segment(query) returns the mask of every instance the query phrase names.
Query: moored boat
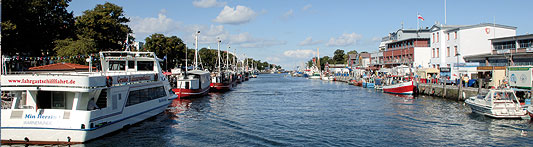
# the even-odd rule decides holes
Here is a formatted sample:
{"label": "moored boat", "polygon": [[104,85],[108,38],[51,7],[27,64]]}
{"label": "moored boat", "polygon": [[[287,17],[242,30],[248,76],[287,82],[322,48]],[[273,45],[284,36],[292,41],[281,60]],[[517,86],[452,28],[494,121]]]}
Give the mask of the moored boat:
{"label": "moored boat", "polygon": [[178,69],[174,69],[173,68],[172,73],[169,77],[173,88],[172,91],[180,98],[190,98],[202,96],[207,94],[209,91],[211,83],[210,73],[206,71],[200,70],[194,70],[182,72]]}
{"label": "moored boat", "polygon": [[382,88],[385,93],[397,94],[406,95],[412,95],[413,93],[414,88],[413,81],[406,81],[408,82],[403,82],[390,85],[384,86]]}
{"label": "moored boat", "polygon": [[216,91],[221,92],[228,91],[233,89],[234,81],[231,73],[229,72],[223,72],[219,73],[215,73],[213,77],[212,75],[211,85],[210,83],[211,90],[210,88],[211,91]]}
{"label": "moored boat", "polygon": [[1,117],[1,139],[3,144],[21,143],[26,144],[73,144],[82,143],[134,124],[163,112],[176,96],[170,92],[171,88],[167,79],[162,73],[158,59],[154,53],[150,52],[107,51],[100,52],[101,70],[97,72],[82,72],[48,71],[41,73],[29,73],[1,75],[2,92],[11,97],[11,107],[3,108]]}
{"label": "moored boat", "polygon": [[495,118],[517,118],[515,119],[521,118],[527,115],[527,110],[524,109],[519,102],[513,90],[509,89],[492,89],[484,96],[474,96],[467,99],[465,103],[469,105],[473,113],[476,113],[484,115]]}

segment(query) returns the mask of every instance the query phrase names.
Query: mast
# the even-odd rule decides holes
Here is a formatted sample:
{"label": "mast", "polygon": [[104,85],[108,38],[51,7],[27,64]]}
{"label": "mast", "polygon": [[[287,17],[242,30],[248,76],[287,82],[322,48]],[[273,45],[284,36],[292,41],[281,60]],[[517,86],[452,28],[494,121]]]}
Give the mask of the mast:
{"label": "mast", "polygon": [[320,76],[322,77],[322,74],[320,64],[319,49],[318,47],[317,49],[317,65]]}
{"label": "mast", "polygon": [[195,37],[195,43],[196,41],[195,46],[195,52],[194,63],[195,61],[194,66],[194,70],[196,70],[198,66],[197,65],[198,51],[198,37],[200,33],[200,31],[198,31]]}
{"label": "mast", "polygon": [[217,44],[218,48],[218,60],[217,58],[218,66],[218,73],[221,73],[221,62],[220,47],[220,43],[221,41],[219,37],[218,42],[218,46]]}
{"label": "mast", "polygon": [[230,47],[228,43],[228,46],[226,54],[227,56],[226,60],[226,64],[225,67],[226,65],[226,70],[229,70],[229,49]]}
{"label": "mast", "polygon": [[233,52],[234,58],[233,57],[234,68],[236,72],[238,70],[238,66],[236,65],[238,65],[236,59],[237,61],[237,57],[236,50],[234,47],[234,54]]}

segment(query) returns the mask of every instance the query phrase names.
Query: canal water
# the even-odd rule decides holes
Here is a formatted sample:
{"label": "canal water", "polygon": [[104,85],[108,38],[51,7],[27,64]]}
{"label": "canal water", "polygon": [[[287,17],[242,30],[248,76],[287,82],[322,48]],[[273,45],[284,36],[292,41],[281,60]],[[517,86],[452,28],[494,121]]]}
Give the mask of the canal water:
{"label": "canal water", "polygon": [[165,112],[131,127],[84,144],[90,146],[458,146],[533,146],[533,124],[528,120],[498,120],[471,113],[470,108],[462,102],[426,96],[411,97],[391,95],[370,89],[366,89],[339,82],[325,81],[286,76],[286,74],[263,74],[256,78],[239,85],[232,91],[225,93],[211,93],[207,96],[188,100],[176,100]]}

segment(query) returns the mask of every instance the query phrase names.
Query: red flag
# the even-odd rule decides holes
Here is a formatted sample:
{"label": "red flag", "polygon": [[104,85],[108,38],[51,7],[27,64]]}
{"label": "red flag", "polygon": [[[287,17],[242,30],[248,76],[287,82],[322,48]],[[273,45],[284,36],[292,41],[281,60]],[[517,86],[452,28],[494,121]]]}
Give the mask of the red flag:
{"label": "red flag", "polygon": [[424,18],[419,14],[418,13],[417,18],[422,20],[423,22],[424,20]]}

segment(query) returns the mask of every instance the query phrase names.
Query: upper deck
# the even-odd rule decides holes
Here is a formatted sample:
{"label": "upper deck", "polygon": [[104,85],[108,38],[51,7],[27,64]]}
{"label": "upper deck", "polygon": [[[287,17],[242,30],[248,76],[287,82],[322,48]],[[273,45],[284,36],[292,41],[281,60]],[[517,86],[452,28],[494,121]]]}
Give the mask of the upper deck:
{"label": "upper deck", "polygon": [[38,72],[26,72],[12,73],[5,75],[1,75],[2,89],[5,90],[41,90],[74,91],[88,91],[99,88],[122,85],[133,84],[141,82],[158,81],[163,81],[167,79],[162,75],[159,63],[160,59],[157,58],[153,52],[138,52],[116,51],[107,51],[105,52],[100,52],[101,65],[102,69],[96,72],[60,72],[56,71]]}

